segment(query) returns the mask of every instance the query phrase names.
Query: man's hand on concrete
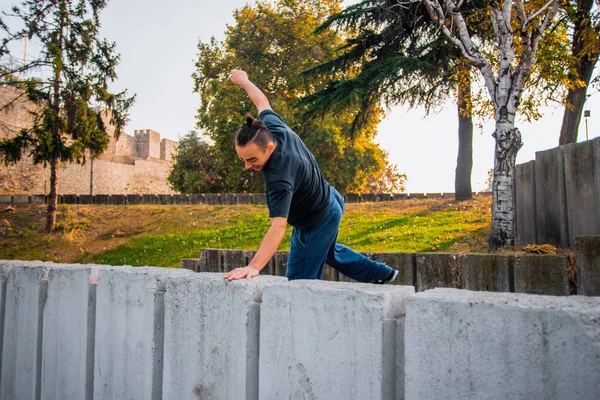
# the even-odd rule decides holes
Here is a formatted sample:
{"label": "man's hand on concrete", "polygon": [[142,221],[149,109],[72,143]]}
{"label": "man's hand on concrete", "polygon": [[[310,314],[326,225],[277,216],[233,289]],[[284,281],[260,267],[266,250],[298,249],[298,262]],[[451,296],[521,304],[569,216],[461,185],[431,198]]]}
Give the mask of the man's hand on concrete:
{"label": "man's hand on concrete", "polygon": [[259,270],[253,267],[248,266],[241,268],[237,268],[227,273],[224,277],[230,281],[233,280],[238,280],[244,278],[249,279],[259,275]]}
{"label": "man's hand on concrete", "polygon": [[249,81],[247,73],[245,71],[237,69],[235,69],[231,71],[231,79],[234,84],[241,85]]}

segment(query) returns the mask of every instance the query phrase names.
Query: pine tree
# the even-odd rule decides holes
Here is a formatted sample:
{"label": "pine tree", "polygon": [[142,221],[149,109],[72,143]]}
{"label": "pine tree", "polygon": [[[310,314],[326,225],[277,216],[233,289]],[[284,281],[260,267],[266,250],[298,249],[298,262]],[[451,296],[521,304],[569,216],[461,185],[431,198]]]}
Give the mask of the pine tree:
{"label": "pine tree", "polygon": [[[3,83],[16,86],[21,89],[19,96],[25,95],[31,101],[37,104],[39,111],[35,113],[33,127],[22,130],[13,138],[0,142],[0,155],[6,163],[15,163],[28,153],[35,163],[50,167],[50,192],[48,198],[46,232],[53,232],[56,224],[57,194],[58,180],[57,171],[61,163],[84,163],[86,159],[100,154],[108,147],[109,135],[102,119],[102,112],[107,113],[118,137],[128,121],[127,112],[135,97],[128,97],[127,92],[111,93],[108,85],[117,78],[115,69],[120,57],[115,50],[115,44],[102,39],[99,34],[100,23],[99,12],[107,6],[106,0],[27,0],[3,14],[19,22],[22,27],[13,31],[5,18],[0,21],[0,28],[7,34],[0,44],[0,58],[13,60],[1,71],[0,78]],[[18,63],[10,52],[11,42],[34,39],[42,48],[39,57]],[[35,78],[20,79],[26,72],[38,74]]]}

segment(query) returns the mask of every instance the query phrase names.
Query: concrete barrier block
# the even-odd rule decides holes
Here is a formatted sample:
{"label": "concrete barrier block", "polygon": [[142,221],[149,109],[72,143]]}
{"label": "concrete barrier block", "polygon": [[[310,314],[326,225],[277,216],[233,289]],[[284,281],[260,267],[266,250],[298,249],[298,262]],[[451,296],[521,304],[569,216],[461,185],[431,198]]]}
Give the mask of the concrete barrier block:
{"label": "concrete barrier block", "polygon": [[159,204],[168,205],[173,204],[173,196],[170,194],[162,194],[158,196],[158,198]]}
{"label": "concrete barrier block", "polygon": [[189,204],[204,204],[205,202],[205,198],[204,194],[189,194],[188,198]]}
{"label": "concrete barrier block", "polygon": [[193,258],[189,259],[181,259],[180,262],[180,268],[185,269],[187,269],[196,272],[201,272],[201,259],[197,258]]}
{"label": "concrete barrier block", "polygon": [[47,281],[43,280],[48,270],[42,263],[26,263],[26,266],[13,264],[8,273],[6,288],[2,359],[2,368],[0,380],[0,399],[15,400],[34,400],[40,398],[40,369],[42,357],[41,348],[43,317],[42,313],[46,299]]}
{"label": "concrete barrier block", "polygon": [[128,199],[127,195],[116,194],[112,194],[114,195],[111,195],[111,203],[109,204],[116,205],[123,205],[127,204]]}
{"label": "concrete barrier block", "polygon": [[188,204],[188,195],[186,194],[174,194],[173,197],[173,204]]}
{"label": "concrete barrier block", "polygon": [[443,198],[443,194],[441,193],[426,193],[426,198],[429,199],[439,199]]}
{"label": "concrete barrier block", "polygon": [[600,298],[576,296],[564,297],[503,293],[476,292],[452,289],[434,289],[409,297],[406,306],[405,333],[405,400],[424,399],[549,399],[596,399],[600,390],[600,330],[597,325],[600,318]]}
{"label": "concrete barrier block", "polygon": [[393,199],[394,201],[403,200],[408,200],[408,194],[406,193],[394,193],[393,195]]}
{"label": "concrete barrier block", "polygon": [[92,195],[79,195],[79,200],[78,198],[79,203],[77,204],[93,204],[94,202],[94,196]]}
{"label": "concrete barrier block", "polygon": [[396,285],[414,285],[415,258],[415,254],[409,253],[395,253],[362,253],[366,256],[374,260],[385,264],[399,271],[399,275],[394,283]]}
{"label": "concrete barrier block", "polygon": [[30,202],[30,195],[24,194],[15,194],[11,197],[13,197],[13,203],[16,204],[29,204]]}
{"label": "concrete barrier block", "polygon": [[321,279],[327,281],[338,281],[339,279],[339,272],[330,266],[326,264],[325,263],[323,270],[322,276]]}
{"label": "concrete barrier block", "polygon": [[600,137],[598,139],[562,146],[564,154],[564,166],[567,212],[569,243],[569,248],[574,248],[576,237],[584,235],[600,235],[600,183],[600,147]]}
{"label": "concrete barrier block", "polygon": [[264,193],[252,193],[252,203],[257,204],[266,204],[266,194]]}
{"label": "concrete barrier block", "polygon": [[555,244],[564,248],[568,247],[569,242],[567,229],[568,225],[567,216],[567,208],[565,188],[564,157],[562,148],[556,148],[551,150],[536,152],[535,169],[535,175],[536,221],[538,225],[536,230],[538,244],[548,243]]}
{"label": "concrete barrier block", "polygon": [[569,295],[568,270],[568,256],[542,255],[532,255],[516,255],[514,265],[514,271],[515,293],[521,293],[555,295]]}
{"label": "concrete barrier block", "polygon": [[374,202],[375,200],[375,195],[373,194],[368,193],[366,194],[361,194],[360,197],[360,202]]}
{"label": "concrete barrier block", "polygon": [[105,269],[100,270],[97,286],[96,301],[96,322],[94,378],[94,399],[151,399],[160,398],[162,387],[164,329],[164,303],[165,281],[184,276],[189,279],[196,274],[186,270],[141,267],[137,268]]}
{"label": "concrete barrier block", "polygon": [[103,205],[110,205],[111,203],[111,196],[109,195],[95,195],[94,198],[94,204]]}
{"label": "concrete barrier block", "polygon": [[221,198],[220,194],[216,193],[207,193],[209,194],[205,194],[205,203],[211,205],[217,205],[221,204]]}
{"label": "concrete barrier block", "polygon": [[223,272],[222,267],[222,251],[218,249],[202,249],[200,256],[200,270],[197,272]]}
{"label": "concrete barrier block", "polygon": [[13,196],[8,194],[0,194],[0,203],[7,204],[7,203],[9,204],[13,202]]}
{"label": "concrete barrier block", "polygon": [[389,286],[318,281],[294,281],[284,284],[266,286],[263,291],[260,319],[259,396],[260,400],[293,398],[330,399],[396,399],[403,393],[402,385],[403,375],[395,366],[403,366],[403,337],[396,338],[397,333],[402,331],[405,299],[415,292],[412,286]]}
{"label": "concrete barrier block", "polygon": [[234,193],[222,193],[220,196],[220,204],[225,205],[235,205],[236,203],[236,194]]}
{"label": "concrete barrier block", "polygon": [[251,194],[247,193],[238,193],[236,197],[236,200],[237,204],[244,205],[251,204],[252,198]]}
{"label": "concrete barrier block", "polygon": [[409,199],[425,199],[426,197],[424,193],[409,193]]}
{"label": "concrete barrier block", "polygon": [[222,265],[223,272],[228,272],[236,268],[245,267],[246,265],[246,256],[243,250],[226,250],[222,252],[223,254],[223,267]]}
{"label": "concrete barrier block", "polygon": [[[44,195],[38,194],[36,195],[32,195],[31,198],[31,204],[45,204],[46,202],[46,196]],[[0,203],[2,202],[0,198]]]}
{"label": "concrete barrier block", "polygon": [[43,311],[43,327],[41,385],[41,399],[91,399],[93,391],[93,342],[95,326],[95,285],[90,285],[90,280],[93,268],[76,265],[49,267],[48,276],[48,285],[46,305]]}
{"label": "concrete barrier block", "polygon": [[511,255],[493,254],[463,254],[460,259],[460,265],[461,287],[465,289],[477,291],[508,292],[514,292],[513,269],[514,257]]}
{"label": "concrete barrier block", "polygon": [[458,273],[460,266],[460,255],[448,253],[418,253],[415,258],[416,268],[416,291],[422,291],[437,287],[460,287],[460,281]]}
{"label": "concrete barrier block", "polygon": [[142,194],[141,197],[141,204],[159,204],[159,200],[158,195],[154,194]]}
{"label": "concrete barrier block", "polygon": [[228,281],[223,278],[223,274],[198,274],[192,278],[167,281],[165,299],[165,335],[169,340],[165,341],[163,399],[167,400],[228,399],[232,400],[243,399],[253,400],[258,398],[259,313],[262,288],[269,283],[282,282],[284,278],[261,276],[248,280]]}
{"label": "concrete barrier block", "polygon": [[75,194],[63,194],[61,203],[64,204],[79,204],[79,195]]}
{"label": "concrete barrier block", "polygon": [[359,203],[360,201],[360,195],[355,193],[347,193],[344,197],[345,203]]}
{"label": "concrete barrier block", "polygon": [[578,236],[575,241],[576,245],[577,282],[577,294],[588,296],[600,296],[600,236]]}
{"label": "concrete barrier block", "polygon": [[537,244],[537,224],[535,170],[535,161],[531,161],[526,163],[517,165],[515,171],[515,176],[516,230],[518,243],[523,244]]}
{"label": "concrete barrier block", "polygon": [[289,252],[285,252],[277,252],[272,259],[273,263],[272,262],[272,267],[271,274],[276,276],[280,276],[282,277],[286,276],[287,268],[287,263],[289,255]]}
{"label": "concrete barrier block", "polygon": [[138,194],[127,194],[126,197],[127,204],[131,205],[135,205],[142,204],[142,195]]}

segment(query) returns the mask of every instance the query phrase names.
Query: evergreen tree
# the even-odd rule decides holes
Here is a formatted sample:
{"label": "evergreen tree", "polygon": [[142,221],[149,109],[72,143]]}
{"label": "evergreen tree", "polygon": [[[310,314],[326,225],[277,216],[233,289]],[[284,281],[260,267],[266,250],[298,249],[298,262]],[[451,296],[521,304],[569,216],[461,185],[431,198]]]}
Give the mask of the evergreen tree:
{"label": "evergreen tree", "polygon": [[[11,58],[10,45],[15,41],[34,39],[43,47],[39,57],[20,63],[12,63],[0,73],[1,82],[20,87],[29,100],[37,104],[39,111],[35,113],[33,127],[21,130],[14,138],[0,142],[0,154],[6,163],[16,163],[28,152],[35,162],[50,166],[50,188],[46,228],[47,233],[54,231],[56,223],[57,193],[58,180],[57,173],[60,163],[67,162],[84,163],[87,157],[96,157],[108,147],[109,137],[100,114],[106,112],[115,128],[115,138],[119,136],[127,121],[127,110],[133,103],[135,97],[128,97],[126,91],[114,94],[109,91],[109,84],[117,78],[115,69],[120,57],[115,51],[115,45],[99,37],[100,20],[99,13],[108,3],[103,0],[26,0],[4,15],[17,19],[22,24],[21,28],[13,31],[5,19],[0,20],[0,26],[7,35],[0,43],[0,58]],[[20,74],[34,69],[39,76],[28,79],[17,79]]]}

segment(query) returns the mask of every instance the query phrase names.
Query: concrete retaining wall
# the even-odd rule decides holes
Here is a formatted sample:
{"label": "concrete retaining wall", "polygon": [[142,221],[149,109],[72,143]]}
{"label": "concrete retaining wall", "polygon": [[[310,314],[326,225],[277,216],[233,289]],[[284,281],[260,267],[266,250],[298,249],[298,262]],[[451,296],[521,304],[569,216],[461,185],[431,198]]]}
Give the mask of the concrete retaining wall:
{"label": "concrete retaining wall", "polygon": [[574,248],[576,237],[584,235],[600,235],[600,137],[584,142],[561,146],[547,151],[537,152],[535,161],[517,165],[516,172],[516,220],[518,241],[522,244],[554,244],[564,248]]}
{"label": "concrete retaining wall", "polygon": [[[467,254],[445,253],[376,253],[364,252],[365,256],[387,264],[400,271],[395,285],[414,285],[416,292],[438,287],[461,288],[475,290],[540,294],[565,295],[576,294],[576,283],[569,271],[569,258],[565,255],[537,255]],[[181,260],[180,264],[182,268],[200,272],[226,272],[238,267],[247,265],[254,255],[254,251],[203,249],[199,258]],[[288,252],[277,252],[263,273],[271,275],[285,276]],[[326,265],[323,276],[324,280],[355,282]],[[595,277],[600,283],[600,265],[589,269],[588,278]],[[600,286],[597,292],[588,292],[587,295],[600,295]]]}
{"label": "concrete retaining wall", "polygon": [[600,336],[600,297],[561,297],[479,292],[450,289],[435,289],[414,295],[407,300],[404,338],[405,358],[405,399],[474,399],[580,399],[597,399],[600,392],[600,348],[597,341]]}
{"label": "concrete retaining wall", "polygon": [[[263,276],[250,280],[227,282],[221,273],[195,273],[188,270],[53,264],[44,262],[0,261],[0,400],[41,399],[275,399],[288,398],[321,399],[446,399],[563,398],[596,399],[600,386],[600,297],[569,296],[563,297],[513,293],[476,292],[452,289],[434,289],[415,294],[412,286],[386,286],[317,281],[287,282],[284,278]],[[236,253],[237,261],[246,260],[247,253]],[[473,257],[467,261],[474,269],[478,261]],[[481,274],[470,282],[480,282]]]}

